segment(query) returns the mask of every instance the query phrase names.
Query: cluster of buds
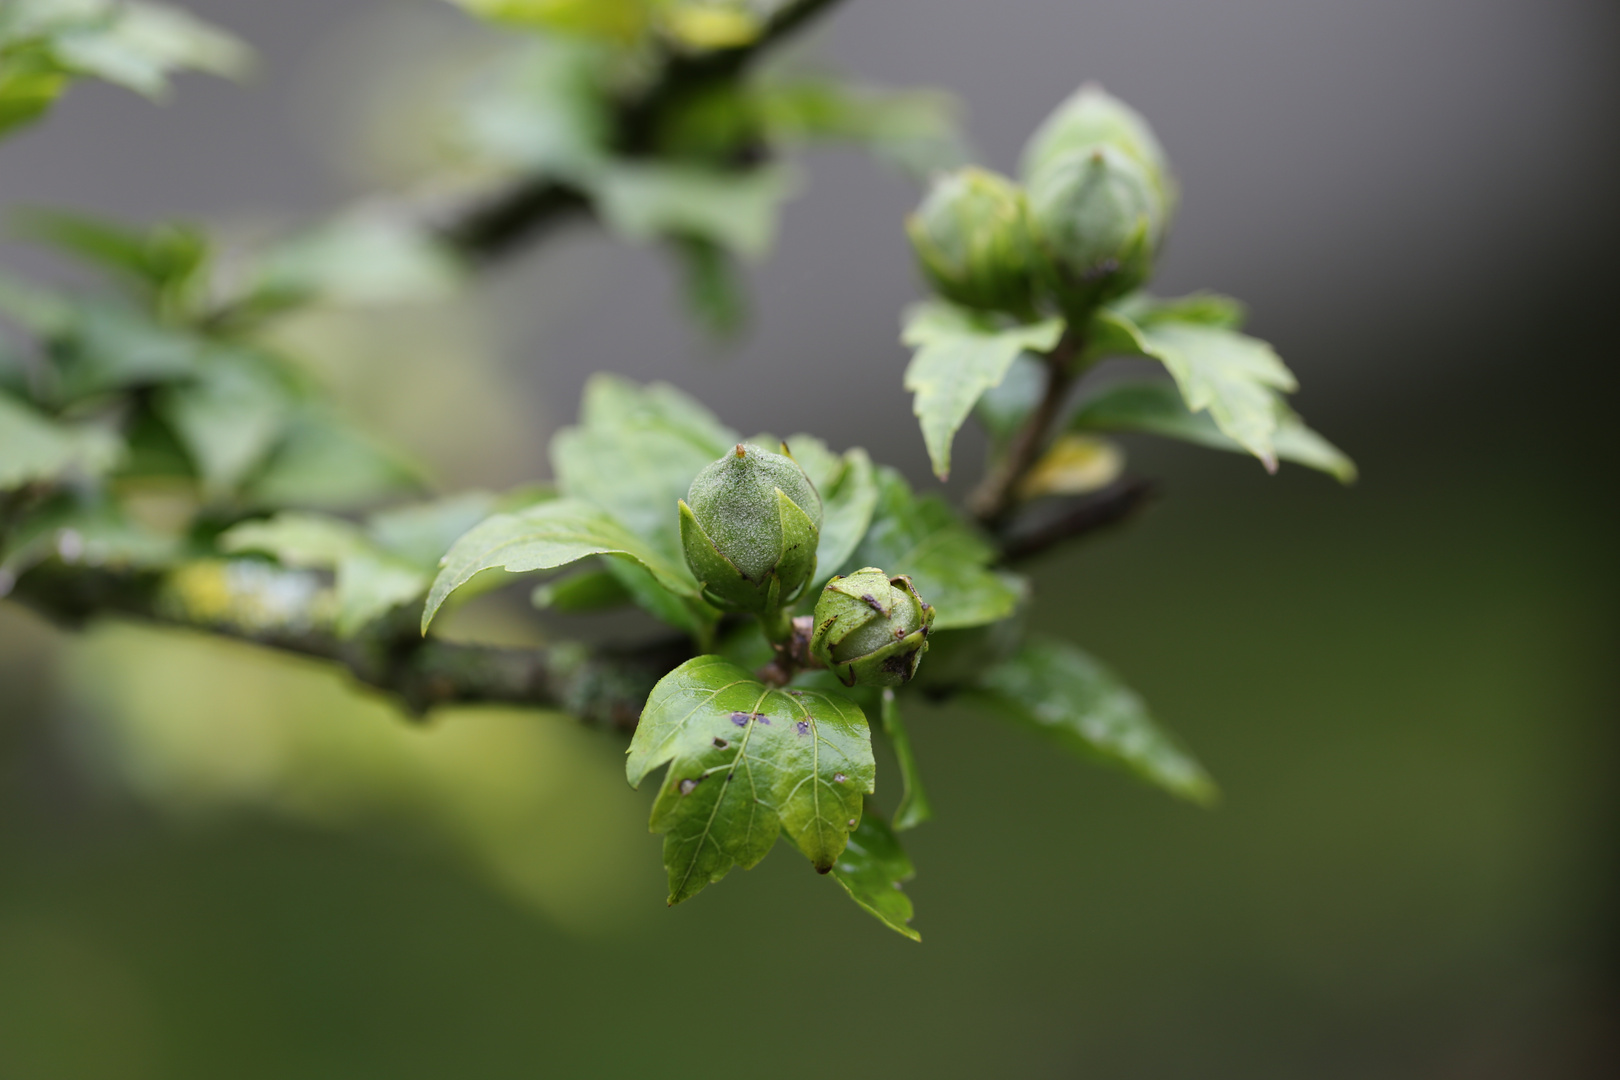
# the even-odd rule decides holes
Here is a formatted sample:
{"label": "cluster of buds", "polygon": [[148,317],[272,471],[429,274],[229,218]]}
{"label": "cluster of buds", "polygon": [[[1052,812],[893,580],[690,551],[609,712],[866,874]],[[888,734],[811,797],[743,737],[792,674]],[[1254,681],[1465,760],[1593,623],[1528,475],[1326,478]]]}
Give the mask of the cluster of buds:
{"label": "cluster of buds", "polygon": [[[821,500],[809,478],[783,445],[780,454],[743,442],[699,473],[679,507],[682,548],[705,599],[722,610],[756,615],[781,652],[791,652],[791,608],[815,577],[817,547],[823,512]],[[869,567],[846,576],[833,576],[816,600],[808,647],[809,656],[832,671],[846,685],[899,686],[914,676],[936,614],[904,576],[890,577],[882,569]]]}
{"label": "cluster of buds", "polygon": [[1024,317],[1045,306],[1076,319],[1099,304],[1137,288],[1146,280],[1167,232],[1176,197],[1174,182],[1162,149],[1142,116],[1094,85],[1083,86],[1038,128],[1023,153],[1023,185],[973,167],[939,177],[907,226],[924,275],[940,296],[969,307]]}

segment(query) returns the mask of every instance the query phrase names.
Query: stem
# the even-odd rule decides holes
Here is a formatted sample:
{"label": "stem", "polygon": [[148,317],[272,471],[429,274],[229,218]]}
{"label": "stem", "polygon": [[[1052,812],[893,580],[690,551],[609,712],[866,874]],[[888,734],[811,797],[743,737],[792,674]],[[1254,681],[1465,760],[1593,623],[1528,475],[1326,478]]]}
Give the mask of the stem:
{"label": "stem", "polygon": [[1014,436],[1006,452],[992,467],[968,501],[968,509],[981,524],[993,530],[1003,526],[1014,508],[1018,485],[1038,460],[1047,443],[1050,430],[1058,420],[1078,374],[1074,370],[1074,359],[1083,350],[1079,336],[1070,327],[1052,349],[1042,355],[1047,375],[1046,386],[1041,400]]}
{"label": "stem", "polygon": [[1031,558],[1063,542],[1117,525],[1135,515],[1156,495],[1158,489],[1145,480],[1129,478],[1072,503],[1061,513],[1032,527],[1011,531],[1002,540],[1001,552],[1003,561],[1012,564]]}

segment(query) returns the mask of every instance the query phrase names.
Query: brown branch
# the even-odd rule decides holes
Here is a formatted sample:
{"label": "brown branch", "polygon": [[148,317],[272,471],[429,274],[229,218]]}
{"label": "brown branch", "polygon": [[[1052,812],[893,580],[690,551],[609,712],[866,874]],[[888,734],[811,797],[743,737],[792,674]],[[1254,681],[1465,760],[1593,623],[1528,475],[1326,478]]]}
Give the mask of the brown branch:
{"label": "brown branch", "polygon": [[1062,338],[1043,358],[1047,373],[1047,383],[1041,400],[1014,436],[1006,452],[997,460],[967,501],[968,510],[982,524],[993,531],[1003,526],[1014,509],[1017,487],[1039,458],[1046,445],[1051,430],[1059,418],[1075,380],[1074,359],[1081,351],[1079,336],[1067,328]]}
{"label": "brown branch", "polygon": [[1002,559],[1010,564],[1029,559],[1057,545],[1122,523],[1144,508],[1159,492],[1151,482],[1129,477],[1091,495],[1072,502],[1059,512],[1033,524],[1010,529],[1001,544]]}
{"label": "brown branch", "polygon": [[309,585],[317,579],[307,571],[280,570],[262,563],[254,585],[240,587],[226,605],[200,612],[188,604],[174,574],[118,572],[47,563],[21,576],[10,596],[55,622],[75,628],[108,615],[228,638],[336,664],[362,684],[389,695],[411,714],[421,715],[435,707],[454,703],[505,703],[563,710],[593,725],[625,731],[633,730],[647,695],[660,677],[692,654],[686,641],[660,642],[632,650],[594,650],[575,644],[525,649],[453,642],[421,637],[415,628],[415,607],[408,606],[350,638],[341,638],[300,611],[282,619],[264,614],[271,604],[255,604],[255,597]]}
{"label": "brown branch", "polygon": [[[633,156],[647,154],[659,120],[672,104],[721,81],[738,77],[761,56],[793,35],[841,0],[791,0],[771,17],[759,37],[743,46],[693,53],[667,52],[659,76],[615,107],[609,142],[620,152]],[[430,226],[442,239],[476,262],[504,257],[549,226],[592,211],[589,195],[573,185],[543,175],[514,180],[509,186],[481,194],[461,205],[431,213],[438,221]]]}

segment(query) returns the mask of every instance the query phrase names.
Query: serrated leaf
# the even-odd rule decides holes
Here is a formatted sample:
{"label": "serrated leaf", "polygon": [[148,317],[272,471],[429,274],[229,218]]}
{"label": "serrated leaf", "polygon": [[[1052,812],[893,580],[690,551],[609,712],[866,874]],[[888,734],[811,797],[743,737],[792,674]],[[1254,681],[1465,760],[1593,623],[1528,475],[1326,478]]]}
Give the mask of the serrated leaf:
{"label": "serrated leaf", "polygon": [[1120,312],[1104,308],[1093,319],[1090,330],[1090,352],[1137,355],[1159,360],[1171,372],[1190,412],[1207,411],[1219,429],[1261,460],[1270,472],[1276,469],[1276,455],[1273,438],[1278,426],[1280,393],[1296,390],[1296,380],[1270,346],[1263,341],[1214,325],[1164,319],[1141,326]]}
{"label": "serrated leaf", "polygon": [[1125,462],[1123,452],[1114,444],[1106,440],[1081,435],[1065,434],[1056,439],[1020,482],[1017,491],[1018,498],[1025,501],[1050,496],[1071,496],[1087,494],[1108,486],[1122,474]]}
{"label": "serrated leaf", "polygon": [[890,928],[913,941],[921,942],[920,934],[909,925],[914,913],[912,902],[901,886],[915,876],[914,867],[902,849],[896,836],[877,814],[870,812],[863,816],[833,871],[833,876],[855,902]]}
{"label": "serrated leaf", "polygon": [[642,538],[630,532],[602,510],[580,500],[567,498],[543,503],[516,513],[494,515],[469,531],[452,545],[430,590],[422,622],[423,632],[449,595],[481,571],[494,568],[519,573],[559,567],[591,555],[609,555],[632,559],[646,567],[664,588],[685,598],[697,600],[697,585],[684,565],[669,559]]}
{"label": "serrated leaf", "polygon": [[878,469],[879,500],[871,525],[846,567],[879,566],[890,574],[908,574],[920,596],[937,610],[934,630],[968,627],[999,621],[1012,613],[1028,588],[1020,576],[989,569],[997,556],[996,549],[937,496],[917,497],[894,469]]}
{"label": "serrated leaf", "polygon": [[762,860],[783,830],[821,873],[832,871],[862,816],[862,797],[874,789],[875,767],[865,715],[849,700],[833,694],[773,689],[721,656],[699,656],[664,676],[650,695],[629,748],[626,775],[633,788],[658,767],[669,765],[649,821],[653,832],[665,834],[664,853],[672,904],[685,900],[738,865],[748,869]]}
{"label": "serrated leaf", "polygon": [[822,440],[799,433],[785,440],[790,453],[805,471],[822,500],[823,516],[817,552],[818,583],[829,577],[848,561],[870,524],[878,499],[876,470],[864,448],[854,448],[840,455],[831,452]]}
{"label": "serrated leaf", "polygon": [[992,712],[1032,728],[1084,756],[1124,770],[1175,795],[1207,805],[1217,797],[1216,787],[1200,765],[1153,721],[1140,697],[1123,685],[1114,673],[1077,647],[1056,640],[1038,639],[1026,643],[1015,655],[989,669],[965,694]]}
{"label": "serrated leaf", "polygon": [[1008,325],[1007,321],[936,300],[913,306],[906,316],[901,342],[917,349],[904,374],[904,388],[914,393],[914,407],[936,475],[942,479],[949,475],[953,439],[983,393],[1000,384],[1017,358],[1026,351],[1042,352],[1055,347],[1065,328],[1061,319],[1049,319],[1037,323]]}
{"label": "serrated leaf", "polygon": [[926,795],[907,731],[904,726],[893,689],[885,688],[882,692],[880,709],[883,728],[894,749],[902,777],[903,794],[893,816],[893,827],[897,832],[909,829],[932,819],[932,810]]}
{"label": "serrated leaf", "polygon": [[[1102,431],[1136,431],[1159,435],[1237,453],[1248,453],[1246,448],[1221,431],[1209,414],[1189,412],[1176,387],[1166,382],[1120,382],[1107,387],[1085,401],[1070,422],[1075,429]],[[1354,463],[1327,440],[1306,426],[1300,417],[1279,400],[1277,426],[1271,438],[1277,457],[1323,471],[1348,484],[1358,475]]]}
{"label": "serrated leaf", "polygon": [[39,413],[22,402],[0,392],[0,491],[39,481],[53,482],[75,475],[94,477],[103,474],[117,463],[123,452],[122,444],[112,433],[93,426],[64,424]]}
{"label": "serrated leaf", "polygon": [[743,257],[760,257],[768,251],[774,239],[779,206],[796,191],[795,173],[783,165],[758,166],[742,171],[728,171],[699,165],[617,162],[594,180],[596,210],[610,229],[630,240],[644,241],[667,237],[697,237]]}

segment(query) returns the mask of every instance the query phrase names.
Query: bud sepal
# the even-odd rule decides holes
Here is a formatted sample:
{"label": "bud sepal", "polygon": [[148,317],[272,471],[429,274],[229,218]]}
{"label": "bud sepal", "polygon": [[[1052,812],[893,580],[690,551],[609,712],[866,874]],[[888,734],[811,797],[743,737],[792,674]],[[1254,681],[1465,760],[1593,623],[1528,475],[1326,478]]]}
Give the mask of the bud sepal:
{"label": "bud sepal", "polygon": [[847,576],[835,577],[826,585],[816,605],[810,649],[813,656],[833,672],[843,685],[898,686],[910,680],[916,673],[922,654],[928,650],[928,635],[935,619],[935,610],[920,598],[907,575],[890,578],[881,568],[867,567]]}

